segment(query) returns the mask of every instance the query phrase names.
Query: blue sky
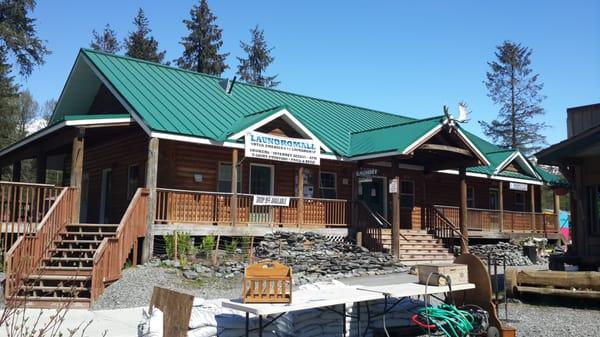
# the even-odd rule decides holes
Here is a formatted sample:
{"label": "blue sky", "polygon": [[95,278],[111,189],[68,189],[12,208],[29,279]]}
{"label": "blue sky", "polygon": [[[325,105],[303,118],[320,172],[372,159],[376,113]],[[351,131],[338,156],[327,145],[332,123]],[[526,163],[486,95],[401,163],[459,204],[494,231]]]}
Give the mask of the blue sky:
{"label": "blue sky", "polygon": [[[239,40],[248,40],[250,28],[257,24],[263,28],[276,60],[270,69],[271,73],[279,74],[280,89],[415,117],[425,117],[441,114],[443,105],[447,104],[456,112],[459,100],[466,100],[472,111],[472,121],[465,127],[481,135],[477,120],[492,120],[499,109],[489,100],[483,80],[496,46],[505,40],[512,40],[533,48],[533,67],[545,85],[543,92],[548,98],[542,103],[547,112],[543,118],[552,128],[544,132],[552,144],[566,137],[566,108],[600,102],[600,20],[596,17],[600,11],[600,1],[349,1],[281,1],[271,0],[249,1],[223,1],[211,0],[209,4],[223,29],[224,51],[231,53],[227,63],[232,67],[223,76],[233,76],[240,52]],[[30,89],[39,102],[58,97],[80,47],[88,47],[93,29],[100,30],[109,22],[117,31],[121,40],[133,28],[131,22],[139,7],[144,7],[154,34],[170,60],[179,57],[182,51],[179,41],[187,32],[181,20],[188,18],[190,7],[197,1],[113,1],[47,1],[39,1],[34,13],[40,37],[46,40],[52,52],[45,65],[38,67],[28,79],[19,78],[22,86]]]}

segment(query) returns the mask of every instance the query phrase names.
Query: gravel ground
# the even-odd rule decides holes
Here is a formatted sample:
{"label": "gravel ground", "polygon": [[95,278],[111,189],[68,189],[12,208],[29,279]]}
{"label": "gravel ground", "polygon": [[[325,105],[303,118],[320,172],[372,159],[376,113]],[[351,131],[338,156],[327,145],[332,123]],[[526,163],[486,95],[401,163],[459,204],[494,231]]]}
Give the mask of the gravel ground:
{"label": "gravel ground", "polygon": [[[600,336],[600,309],[583,309],[559,306],[541,305],[536,305],[522,303],[518,304],[509,304],[509,325],[514,326],[517,330],[517,336],[524,337],[596,337]],[[501,318],[504,318],[504,313],[502,308],[500,311]]]}
{"label": "gravel ground", "polygon": [[236,298],[241,296],[241,277],[226,279],[202,279],[194,281],[187,280],[182,277],[177,269],[171,268],[151,267],[140,265],[140,266],[129,268],[123,271],[122,278],[109,286],[99,300],[94,303],[93,310],[99,310],[145,306],[149,305],[154,286],[158,286],[191,294],[198,297],[209,298]]}

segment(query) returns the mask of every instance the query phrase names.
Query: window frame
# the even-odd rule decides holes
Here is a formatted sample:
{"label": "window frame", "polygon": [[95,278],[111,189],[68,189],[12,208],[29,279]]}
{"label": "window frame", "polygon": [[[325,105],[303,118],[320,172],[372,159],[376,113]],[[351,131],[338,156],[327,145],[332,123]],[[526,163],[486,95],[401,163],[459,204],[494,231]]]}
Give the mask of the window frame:
{"label": "window frame", "polygon": [[[139,163],[136,163],[128,165],[127,170],[127,201],[131,201],[134,196],[136,192],[137,188],[143,186],[142,181],[142,175],[141,166]],[[138,183],[136,187],[132,187],[131,180],[131,168],[137,166],[138,168]]]}
{"label": "window frame", "polygon": [[[415,181],[412,179],[400,179],[400,187],[399,185],[400,191],[400,207],[403,208],[408,208],[413,209],[416,205],[416,198]],[[402,188],[404,183],[410,183],[412,186],[412,193],[409,193],[403,192],[403,188]],[[406,197],[410,197],[412,200],[412,205],[410,206],[406,206],[406,203],[401,201]]]}
{"label": "window frame", "polygon": [[[337,178],[337,174],[336,172],[328,171],[319,171],[319,191],[322,197],[324,196],[323,191],[324,190],[333,190],[334,192],[334,197],[332,198],[327,198],[330,199],[337,199],[338,195],[338,190],[337,192],[338,185]],[[333,179],[334,185],[333,187],[323,187],[322,182],[321,174],[326,174],[333,175]]]}
{"label": "window frame", "polygon": [[[231,193],[231,189],[232,175],[233,166],[232,162],[222,161],[218,161],[217,168],[217,182],[216,191],[222,193]],[[231,167],[230,176],[229,175],[229,180],[222,180],[221,177],[221,166],[223,165],[227,165]],[[242,182],[242,175],[240,170],[238,170],[238,188],[237,192],[241,194]],[[230,187],[228,191],[221,191],[220,189],[220,185],[221,181],[226,181],[228,182]]]}
{"label": "window frame", "polygon": [[248,176],[249,180],[248,185],[248,192],[249,194],[253,194],[251,190],[252,182],[252,167],[257,166],[262,167],[266,167],[270,168],[271,175],[270,180],[270,194],[268,195],[275,195],[274,193],[275,185],[274,187],[275,175],[275,165],[269,164],[255,163],[251,163],[249,166],[249,172]]}
{"label": "window frame", "polygon": [[[468,184],[467,189],[467,208],[476,208],[475,205],[475,187],[473,186],[469,186]],[[471,191],[471,197],[469,197],[469,191]]]}

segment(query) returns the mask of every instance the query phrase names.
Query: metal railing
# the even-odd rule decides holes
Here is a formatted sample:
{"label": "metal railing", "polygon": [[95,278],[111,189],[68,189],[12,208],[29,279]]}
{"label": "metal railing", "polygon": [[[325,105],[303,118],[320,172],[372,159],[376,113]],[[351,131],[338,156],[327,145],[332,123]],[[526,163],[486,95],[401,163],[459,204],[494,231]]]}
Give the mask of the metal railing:
{"label": "metal railing", "polygon": [[456,239],[464,240],[468,242],[468,239],[464,237],[455,224],[451,220],[447,218],[445,214],[435,206],[429,205],[425,205],[425,215],[424,217],[426,230],[436,238],[440,239],[449,250],[454,251],[454,247]]}
{"label": "metal railing", "polygon": [[[157,191],[157,198],[155,222],[161,224],[180,223],[229,225],[227,226],[238,225],[245,226],[253,224],[288,227],[347,227],[347,200],[315,198],[303,198],[302,207],[300,197],[289,197],[289,206],[254,205],[253,201],[254,195],[250,194],[237,194],[214,192],[166,189],[160,187]],[[232,219],[234,200],[237,200],[235,213],[238,215]]]}

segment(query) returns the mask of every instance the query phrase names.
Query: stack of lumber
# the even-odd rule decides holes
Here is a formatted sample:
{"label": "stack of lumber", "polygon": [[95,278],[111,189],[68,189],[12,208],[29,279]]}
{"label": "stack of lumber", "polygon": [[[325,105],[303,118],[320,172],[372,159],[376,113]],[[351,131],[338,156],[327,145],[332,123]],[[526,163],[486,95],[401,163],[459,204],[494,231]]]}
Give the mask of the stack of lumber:
{"label": "stack of lumber", "polygon": [[576,272],[554,271],[533,271],[519,270],[512,268],[507,268],[505,278],[505,284],[507,295],[512,296],[526,293],[533,294],[562,296],[578,298],[600,299],[600,272]]}

